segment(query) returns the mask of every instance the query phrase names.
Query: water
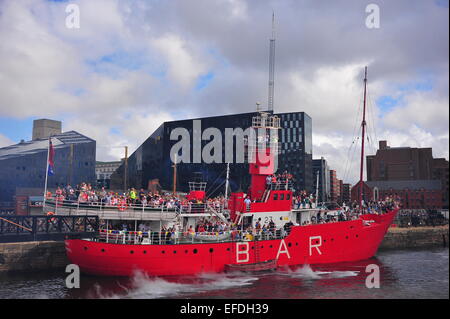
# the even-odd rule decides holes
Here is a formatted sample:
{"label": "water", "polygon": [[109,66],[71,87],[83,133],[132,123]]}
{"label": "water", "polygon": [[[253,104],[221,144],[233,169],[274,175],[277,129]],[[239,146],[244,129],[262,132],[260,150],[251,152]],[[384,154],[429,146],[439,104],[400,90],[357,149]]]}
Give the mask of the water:
{"label": "water", "polygon": [[[152,278],[138,273],[132,278],[107,278],[88,276],[81,276],[81,287],[77,289],[68,289],[65,285],[66,274],[62,271],[24,274],[0,275],[0,298],[117,298],[140,299],[167,298],[228,298],[232,299],[265,298],[297,299],[362,298],[449,298],[449,249],[439,248],[430,250],[400,250],[379,252],[375,258],[361,262],[345,263],[323,266],[303,266],[283,269],[276,272],[254,275],[240,273],[226,274],[204,274],[193,277]],[[367,276],[366,267],[369,263],[380,266],[380,288],[367,289],[365,283]]]}

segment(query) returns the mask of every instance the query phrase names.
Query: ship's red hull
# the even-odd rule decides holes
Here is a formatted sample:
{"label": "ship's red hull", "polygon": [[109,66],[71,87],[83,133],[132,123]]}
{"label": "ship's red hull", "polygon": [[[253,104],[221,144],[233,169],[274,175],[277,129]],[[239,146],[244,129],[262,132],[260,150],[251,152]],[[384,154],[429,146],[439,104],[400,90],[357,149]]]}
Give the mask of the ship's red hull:
{"label": "ship's red hull", "polygon": [[[285,266],[308,264],[319,264],[363,260],[374,256],[398,210],[393,210],[386,214],[380,215],[363,215],[361,219],[349,221],[305,226],[293,226],[289,235],[283,239],[241,242],[203,243],[168,245],[131,245],[104,243],[85,240],[66,240],[66,247],[67,255],[71,263],[78,265],[82,272],[95,275],[110,276],[132,276],[136,269],[152,276],[193,275],[204,272],[224,272],[226,264],[243,264],[276,259],[278,267]],[[364,222],[370,220],[374,222],[368,223]]]}

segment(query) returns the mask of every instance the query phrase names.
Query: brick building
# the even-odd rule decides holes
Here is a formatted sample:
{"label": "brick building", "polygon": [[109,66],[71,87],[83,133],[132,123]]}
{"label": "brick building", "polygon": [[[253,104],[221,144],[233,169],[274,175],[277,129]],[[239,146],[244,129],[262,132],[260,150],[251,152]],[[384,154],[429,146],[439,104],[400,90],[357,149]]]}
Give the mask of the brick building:
{"label": "brick building", "polygon": [[448,210],[449,204],[449,161],[448,161],[444,158],[437,158],[433,160],[433,179],[435,180],[439,180],[441,181],[441,185],[443,198],[442,197],[443,204],[443,208],[447,208]]}
{"label": "brick building", "polygon": [[372,189],[372,199],[375,197],[382,199],[388,196],[400,197],[403,208],[412,209],[439,209],[443,206],[441,186],[441,182],[438,180],[416,180],[412,181],[369,181],[365,183]]}
{"label": "brick building", "polygon": [[389,147],[386,141],[379,141],[379,148],[375,155],[371,155],[366,157],[367,167],[367,181],[373,181],[426,180],[433,180],[433,163],[432,148],[391,147]]}
{"label": "brick building", "polygon": [[337,175],[335,170],[330,170],[330,198],[332,202],[336,202],[340,201],[340,182],[337,178]]}
{"label": "brick building", "polygon": [[[390,195],[400,196],[401,197],[404,208],[412,208],[439,209],[444,207],[448,207],[448,179],[449,165],[447,160],[443,158],[433,158],[432,152],[432,148],[389,147],[386,141],[380,141],[378,150],[375,155],[367,156],[367,186],[372,190],[372,194],[367,194],[372,198],[376,197],[381,198]],[[354,195],[352,190],[352,200],[357,199]]]}

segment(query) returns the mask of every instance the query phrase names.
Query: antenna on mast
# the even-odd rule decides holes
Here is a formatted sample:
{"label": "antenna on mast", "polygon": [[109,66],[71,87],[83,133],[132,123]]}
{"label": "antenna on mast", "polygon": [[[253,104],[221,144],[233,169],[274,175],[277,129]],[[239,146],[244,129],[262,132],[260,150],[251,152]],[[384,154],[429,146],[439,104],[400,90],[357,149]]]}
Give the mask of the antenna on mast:
{"label": "antenna on mast", "polygon": [[272,36],[270,40],[269,62],[269,82],[268,103],[268,112],[273,111],[274,99],[274,82],[275,60],[275,28],[274,13],[273,11],[272,18]]}

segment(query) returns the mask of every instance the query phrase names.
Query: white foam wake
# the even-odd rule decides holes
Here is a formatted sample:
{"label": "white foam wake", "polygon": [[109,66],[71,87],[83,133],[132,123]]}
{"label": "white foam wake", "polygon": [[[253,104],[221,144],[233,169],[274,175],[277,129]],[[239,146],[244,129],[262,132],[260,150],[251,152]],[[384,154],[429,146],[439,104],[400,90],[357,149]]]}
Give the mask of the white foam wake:
{"label": "white foam wake", "polygon": [[254,281],[259,279],[257,277],[241,276],[229,276],[222,274],[202,274],[196,277],[191,278],[182,282],[178,281],[170,281],[167,279],[155,277],[150,277],[140,272],[136,272],[132,278],[129,287],[122,287],[123,293],[108,295],[97,290],[97,294],[104,298],[148,299],[174,297],[180,297],[186,294],[201,293],[207,291],[228,289],[236,287],[251,285]]}
{"label": "white foam wake", "polygon": [[310,265],[303,265],[302,267],[297,269],[293,271],[288,269],[287,275],[294,277],[308,279],[313,279],[336,278],[340,278],[357,276],[359,273],[359,271],[325,271],[313,270]]}

